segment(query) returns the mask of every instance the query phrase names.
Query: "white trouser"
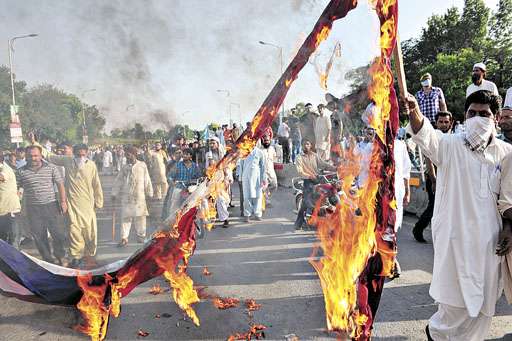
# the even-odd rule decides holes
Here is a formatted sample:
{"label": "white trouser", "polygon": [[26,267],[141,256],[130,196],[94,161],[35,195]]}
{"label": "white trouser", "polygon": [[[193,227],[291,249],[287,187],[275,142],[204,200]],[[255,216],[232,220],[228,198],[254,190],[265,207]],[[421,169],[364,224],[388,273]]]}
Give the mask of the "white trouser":
{"label": "white trouser", "polygon": [[217,198],[216,203],[216,207],[219,221],[224,221],[228,219],[229,217],[228,207],[229,203],[230,202],[226,201],[224,197],[221,196]]}
{"label": "white trouser", "polygon": [[443,304],[439,304],[438,311],[430,318],[429,325],[430,336],[436,341],[448,340],[451,341],[481,341],[485,339],[491,326],[492,317],[484,315],[480,313],[477,317],[470,317],[466,309],[451,306]]}
{"label": "white trouser", "polygon": [[256,217],[262,217],[262,197],[261,188],[260,191],[259,195],[255,198],[249,198],[244,196],[244,216],[249,218],[252,214]]}
{"label": "white trouser", "polygon": [[146,236],[146,216],[139,216],[137,217],[127,217],[123,218],[121,232],[121,238],[127,240],[129,237],[131,227],[132,223],[133,222],[136,233],[139,238],[145,238]]}

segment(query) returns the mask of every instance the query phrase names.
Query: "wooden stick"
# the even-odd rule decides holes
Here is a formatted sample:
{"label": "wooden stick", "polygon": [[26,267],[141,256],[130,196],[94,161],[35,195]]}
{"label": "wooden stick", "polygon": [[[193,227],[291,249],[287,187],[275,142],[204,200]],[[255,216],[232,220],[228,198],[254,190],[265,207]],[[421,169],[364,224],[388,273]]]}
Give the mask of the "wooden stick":
{"label": "wooden stick", "polygon": [[405,97],[408,92],[407,90],[407,86],[405,73],[403,61],[403,56],[399,37],[397,34],[396,40],[396,44],[395,48],[393,52],[393,56],[395,63],[395,69],[398,81],[398,82],[401,97]]}
{"label": "wooden stick", "polygon": [[116,242],[115,241],[116,229],[116,211],[114,207],[112,214],[112,241]]}

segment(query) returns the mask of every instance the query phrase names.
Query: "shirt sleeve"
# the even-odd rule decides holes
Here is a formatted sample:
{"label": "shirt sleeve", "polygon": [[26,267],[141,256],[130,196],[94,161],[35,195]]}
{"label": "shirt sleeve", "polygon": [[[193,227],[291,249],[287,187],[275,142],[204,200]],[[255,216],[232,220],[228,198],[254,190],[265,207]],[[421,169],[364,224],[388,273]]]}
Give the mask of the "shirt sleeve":
{"label": "shirt sleeve", "polygon": [[499,196],[498,205],[499,210],[502,214],[507,210],[512,208],[512,154],[508,154],[503,160],[501,166],[500,194]]}
{"label": "shirt sleeve", "polygon": [[437,88],[439,89],[439,101],[442,101],[446,103],[446,102],[443,90],[441,88]]}
{"label": "shirt sleeve", "polygon": [[[421,149],[422,151],[435,165],[440,166],[442,163],[442,154],[440,150],[440,146],[441,136],[437,134],[435,129],[432,126],[428,119],[424,117],[423,125],[419,131],[415,134],[413,133],[412,139]],[[412,132],[411,128],[407,130]]]}
{"label": "shirt sleeve", "polygon": [[52,173],[53,181],[58,184],[64,182],[63,176],[62,174],[56,166],[52,165]]}

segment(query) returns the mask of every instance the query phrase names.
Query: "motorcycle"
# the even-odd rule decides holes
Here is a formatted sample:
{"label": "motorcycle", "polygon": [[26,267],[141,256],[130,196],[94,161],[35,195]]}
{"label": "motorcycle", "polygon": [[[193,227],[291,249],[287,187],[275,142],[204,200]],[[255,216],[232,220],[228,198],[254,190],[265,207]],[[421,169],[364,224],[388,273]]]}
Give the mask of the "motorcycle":
{"label": "motorcycle", "polygon": [[[203,178],[199,178],[188,182],[182,181],[174,181],[174,189],[170,201],[170,212],[175,212],[188,198],[198,187],[203,180]],[[195,222],[196,230],[196,234],[197,238],[202,239],[206,233],[204,233],[205,227],[205,221],[200,217],[196,217]]]}
{"label": "motorcycle", "polygon": [[[326,173],[318,176],[315,181],[312,192],[307,199],[304,195],[304,180],[296,178],[292,180],[292,184],[295,191],[295,199],[298,211],[298,214],[304,214],[304,227],[315,228],[315,226],[311,226],[309,222],[314,213],[316,207],[319,199],[323,198],[323,200],[320,204],[317,214],[322,217],[334,213],[336,207],[341,200],[342,193],[341,186],[341,182],[336,173]],[[302,205],[305,205],[305,209],[301,210]]]}

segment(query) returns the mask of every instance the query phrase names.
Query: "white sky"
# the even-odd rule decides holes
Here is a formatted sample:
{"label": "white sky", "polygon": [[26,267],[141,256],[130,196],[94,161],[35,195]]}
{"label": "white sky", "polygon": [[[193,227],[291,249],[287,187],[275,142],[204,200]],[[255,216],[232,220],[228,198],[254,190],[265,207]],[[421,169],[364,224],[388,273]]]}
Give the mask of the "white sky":
{"label": "white sky", "polygon": [[[104,109],[107,119],[107,131],[114,127],[121,127],[136,120],[151,128],[160,126],[146,112],[157,109],[167,112],[170,118],[200,129],[209,122],[228,123],[227,109],[228,102],[240,103],[240,108],[232,106],[233,120],[247,121],[259,107],[279,76],[279,55],[277,49],[258,44],[259,39],[283,46],[285,67],[329,0],[218,0],[214,1],[196,0],[86,0],[80,2],[68,0],[0,0],[0,7],[8,10],[0,13],[3,28],[0,32],[0,41],[28,33],[38,33],[40,37],[15,41],[15,68],[18,79],[26,80],[30,85],[48,82],[70,92],[80,95],[85,89],[97,89],[85,95],[85,100]],[[341,96],[348,86],[343,77],[347,70],[368,63],[377,52],[378,24],[375,14],[370,11],[365,0],[360,0],[359,7],[335,25],[331,37],[321,45],[318,60],[323,67],[337,41],[342,43],[342,57],[336,60],[329,82],[329,91]],[[399,30],[402,40],[418,35],[430,15],[443,13],[452,5],[462,6],[464,0],[400,0]],[[313,65],[307,65],[289,92],[285,105],[293,105],[301,100],[316,104],[322,101],[324,92],[320,87]],[[6,48],[0,55],[0,64],[8,64]],[[218,93],[217,89],[228,89],[230,93],[229,101],[224,93]],[[498,0],[486,0],[487,5],[494,9]]]}

